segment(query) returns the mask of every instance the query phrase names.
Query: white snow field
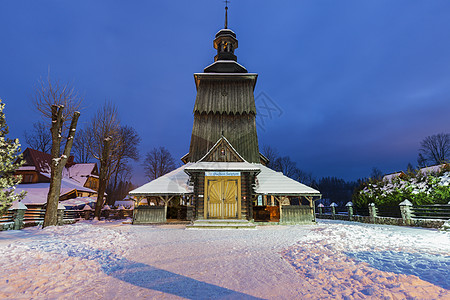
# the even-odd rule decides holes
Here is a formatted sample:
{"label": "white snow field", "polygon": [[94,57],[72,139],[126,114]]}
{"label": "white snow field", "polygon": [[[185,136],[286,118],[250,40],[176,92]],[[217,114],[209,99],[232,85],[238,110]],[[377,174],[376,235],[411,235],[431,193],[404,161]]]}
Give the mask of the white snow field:
{"label": "white snow field", "polygon": [[104,221],[98,222],[81,222],[77,224],[43,229],[30,228],[19,231],[0,231],[0,299],[82,299],[86,298],[117,299],[341,299],[450,299],[450,233],[426,229],[363,224],[350,222],[320,221],[318,225],[300,226],[261,226],[254,230],[185,230],[183,225],[136,226]]}

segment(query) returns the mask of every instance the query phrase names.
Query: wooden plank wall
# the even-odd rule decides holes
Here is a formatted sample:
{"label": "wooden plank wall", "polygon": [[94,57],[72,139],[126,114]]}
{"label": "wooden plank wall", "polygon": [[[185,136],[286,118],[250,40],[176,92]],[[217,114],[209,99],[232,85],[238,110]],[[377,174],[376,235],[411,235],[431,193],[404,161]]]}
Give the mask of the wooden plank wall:
{"label": "wooden plank wall", "polygon": [[214,145],[220,138],[222,133],[241,156],[247,161],[253,163],[259,163],[260,159],[257,134],[256,130],[255,115],[253,114],[230,115],[224,114],[200,114],[196,112],[194,115],[194,121],[188,160],[194,162],[200,160]]}
{"label": "wooden plank wall", "polygon": [[162,223],[166,222],[165,206],[137,206],[134,211],[133,218],[133,224],[141,224],[158,223]]}
{"label": "wooden plank wall", "polygon": [[281,218],[280,222],[285,223],[295,224],[310,223],[314,222],[314,219],[313,208],[309,206],[303,205],[281,205],[282,209]]}

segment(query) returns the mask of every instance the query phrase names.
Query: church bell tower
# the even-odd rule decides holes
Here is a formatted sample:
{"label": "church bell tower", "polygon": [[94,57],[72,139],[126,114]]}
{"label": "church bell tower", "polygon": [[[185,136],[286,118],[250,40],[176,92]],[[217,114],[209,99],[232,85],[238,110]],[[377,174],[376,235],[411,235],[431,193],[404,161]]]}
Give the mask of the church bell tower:
{"label": "church bell tower", "polygon": [[225,26],[215,36],[213,45],[217,52],[213,63],[205,68],[203,73],[194,74],[197,93],[194,109],[194,121],[189,152],[183,159],[184,162],[195,162],[201,159],[215,144],[222,136],[226,138],[234,148],[247,162],[256,163],[261,162],[258,144],[255,119],[256,115],[256,109],[254,95],[254,90],[258,74],[248,73],[245,67],[239,64],[234,52],[238,47],[238,41],[234,32],[228,28],[227,13],[228,7],[225,7]]}

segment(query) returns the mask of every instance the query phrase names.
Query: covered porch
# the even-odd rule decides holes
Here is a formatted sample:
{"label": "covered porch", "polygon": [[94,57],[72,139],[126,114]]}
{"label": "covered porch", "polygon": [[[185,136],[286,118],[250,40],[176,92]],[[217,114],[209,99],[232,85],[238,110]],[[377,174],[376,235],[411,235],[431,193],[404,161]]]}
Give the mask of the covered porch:
{"label": "covered porch", "polygon": [[[128,193],[135,199],[135,207],[133,215],[133,224],[142,224],[163,223],[167,222],[168,217],[183,220],[193,220],[192,191],[192,186],[189,185],[189,177],[184,170],[191,164],[186,164]],[[176,208],[175,210],[170,208]]]}
{"label": "covered porch", "polygon": [[265,166],[260,165],[261,172],[258,174],[255,191],[255,195],[253,204],[254,222],[276,222],[282,224],[302,224],[315,222],[315,211],[314,201],[321,198],[320,192],[312,188],[290,178]]}

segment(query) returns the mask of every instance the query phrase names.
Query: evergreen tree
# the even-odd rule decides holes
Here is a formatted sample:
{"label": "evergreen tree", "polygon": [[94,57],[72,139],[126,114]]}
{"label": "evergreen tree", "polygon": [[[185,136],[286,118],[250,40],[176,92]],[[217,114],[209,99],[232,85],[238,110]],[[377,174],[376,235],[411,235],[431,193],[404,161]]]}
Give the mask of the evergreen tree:
{"label": "evergreen tree", "polygon": [[18,139],[12,140],[5,137],[9,131],[3,111],[5,106],[0,98],[0,216],[6,212],[12,202],[16,200],[20,200],[24,197],[24,193],[18,194],[20,195],[14,193],[15,187],[21,180],[21,178],[14,176],[14,171],[22,165],[20,150],[20,144]]}

